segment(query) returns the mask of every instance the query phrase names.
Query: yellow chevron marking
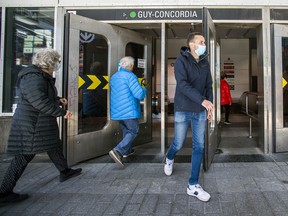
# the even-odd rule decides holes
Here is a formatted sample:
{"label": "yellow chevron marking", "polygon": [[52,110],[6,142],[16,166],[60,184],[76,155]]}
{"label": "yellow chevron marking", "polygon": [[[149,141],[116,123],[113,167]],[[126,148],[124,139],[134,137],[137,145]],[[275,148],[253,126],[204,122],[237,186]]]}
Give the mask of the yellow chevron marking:
{"label": "yellow chevron marking", "polygon": [[101,83],[99,79],[94,75],[87,75],[91,80],[93,83],[86,89],[88,90],[92,90],[97,88],[100,84]]}
{"label": "yellow chevron marking", "polygon": [[287,85],[287,81],[283,78],[282,79],[282,88],[283,88]]}
{"label": "yellow chevron marking", "polygon": [[146,83],[145,80],[146,82],[145,78],[138,78],[138,83],[139,81],[140,85],[145,87]]}
{"label": "yellow chevron marking", "polygon": [[107,76],[103,76],[103,77],[107,82],[107,84],[102,88],[105,89],[109,89],[109,78],[111,77]]}
{"label": "yellow chevron marking", "polygon": [[78,77],[78,88],[82,88],[81,87],[85,82],[79,75]]}

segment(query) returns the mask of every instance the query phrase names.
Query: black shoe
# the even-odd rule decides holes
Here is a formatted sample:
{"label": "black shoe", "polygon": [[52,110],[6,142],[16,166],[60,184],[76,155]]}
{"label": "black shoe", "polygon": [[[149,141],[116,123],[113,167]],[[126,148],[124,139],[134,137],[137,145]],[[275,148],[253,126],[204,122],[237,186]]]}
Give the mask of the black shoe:
{"label": "black shoe", "polygon": [[225,121],[224,124],[230,125],[232,123],[229,121]]}
{"label": "black shoe", "polygon": [[82,170],[81,168],[75,169],[76,170],[69,168],[68,169],[63,171],[63,172],[60,173],[60,182],[63,182],[73,177],[75,177],[81,174]]}
{"label": "black shoe", "polygon": [[5,194],[0,194],[0,204],[8,204],[20,202],[28,198],[28,194],[19,194],[12,192]]}
{"label": "black shoe", "polygon": [[110,151],[109,154],[112,159],[119,165],[123,167],[124,167],[124,165],[122,159],[122,155],[121,155],[117,152],[118,151],[114,149]]}
{"label": "black shoe", "polygon": [[132,148],[131,152],[128,153],[123,155],[123,158],[126,158],[134,154],[135,152],[134,148],[133,150]]}
{"label": "black shoe", "polygon": [[220,154],[224,152],[220,149],[216,149],[214,153],[216,154]]}

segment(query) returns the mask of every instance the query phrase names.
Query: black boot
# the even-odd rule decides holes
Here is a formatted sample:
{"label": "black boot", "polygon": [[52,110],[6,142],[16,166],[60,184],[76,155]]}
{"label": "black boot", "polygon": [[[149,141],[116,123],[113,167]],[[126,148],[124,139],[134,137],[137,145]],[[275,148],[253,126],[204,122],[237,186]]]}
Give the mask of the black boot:
{"label": "black boot", "polygon": [[80,175],[82,170],[81,168],[75,169],[76,170],[69,168],[66,169],[60,173],[60,182],[62,182],[68,180],[70,178]]}
{"label": "black boot", "polygon": [[19,194],[12,192],[8,193],[4,193],[6,194],[0,193],[0,205],[7,204],[16,203],[24,200],[28,198],[28,194]]}

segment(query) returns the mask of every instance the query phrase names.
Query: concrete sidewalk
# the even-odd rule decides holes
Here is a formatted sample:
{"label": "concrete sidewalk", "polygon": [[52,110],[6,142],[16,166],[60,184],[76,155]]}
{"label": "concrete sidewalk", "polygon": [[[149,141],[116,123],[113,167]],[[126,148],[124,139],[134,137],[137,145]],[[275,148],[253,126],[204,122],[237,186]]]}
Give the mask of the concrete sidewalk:
{"label": "concrete sidewalk", "polygon": [[[89,215],[94,216],[101,215],[114,216],[119,215],[132,216],[139,215],[164,216],[173,215],[177,216],[196,215],[213,215],[242,216],[247,215],[256,216],[288,215],[288,166],[286,162],[259,162],[213,163],[209,171],[201,173],[200,182],[205,190],[211,194],[211,200],[205,204],[193,197],[186,196],[186,188],[190,170],[190,163],[175,163],[174,173],[169,177],[165,176],[162,163],[127,163],[124,169],[120,168],[110,160],[108,156],[104,156],[106,162],[102,162],[103,158],[96,159],[74,166],[83,168],[83,174],[60,184],[59,175],[53,164],[45,157],[38,156],[28,166],[16,187],[14,192],[27,193],[31,196],[26,200],[17,204],[6,206],[0,208],[0,215],[11,216],[71,215]],[[2,180],[5,171],[9,164],[9,160],[2,159],[0,166],[0,180]]]}

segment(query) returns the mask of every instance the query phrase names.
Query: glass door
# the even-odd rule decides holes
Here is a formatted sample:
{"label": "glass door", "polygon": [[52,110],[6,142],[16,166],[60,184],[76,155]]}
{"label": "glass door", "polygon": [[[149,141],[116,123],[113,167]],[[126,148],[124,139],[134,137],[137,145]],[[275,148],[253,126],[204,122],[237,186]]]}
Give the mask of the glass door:
{"label": "glass door", "polygon": [[210,65],[213,84],[213,102],[215,109],[213,114],[213,118],[211,122],[207,122],[206,134],[205,139],[205,146],[203,164],[204,171],[208,170],[213,159],[215,151],[220,140],[219,135],[220,137],[220,127],[218,127],[219,119],[217,109],[219,107],[220,99],[219,95],[220,81],[220,75],[219,66],[220,64],[219,59],[216,55],[220,53],[220,48],[217,44],[216,37],[216,31],[215,26],[209,12],[208,8],[203,8],[203,33],[206,40],[206,46]]}
{"label": "glass door", "polygon": [[[64,71],[63,83],[65,95],[68,100],[68,110],[73,111],[73,118],[65,121],[63,133],[65,143],[68,162],[72,164],[106,154],[122,139],[122,131],[117,122],[110,120],[109,79],[118,69],[120,59],[126,55],[129,55],[135,58],[135,73],[144,85],[145,80],[150,80],[150,67],[151,63],[149,57],[151,47],[150,42],[147,37],[135,32],[108,24],[73,14],[67,14],[65,26]],[[140,121],[140,133],[136,141],[139,145],[152,139],[151,126],[151,106],[149,106],[151,99],[151,91],[148,89],[146,98],[142,103],[142,109],[143,117]]]}
{"label": "glass door", "polygon": [[274,148],[274,152],[284,152],[288,151],[287,138],[288,140],[288,25],[272,24],[272,37],[273,41],[272,46],[272,63],[273,89],[272,96],[273,94],[273,112]]}

